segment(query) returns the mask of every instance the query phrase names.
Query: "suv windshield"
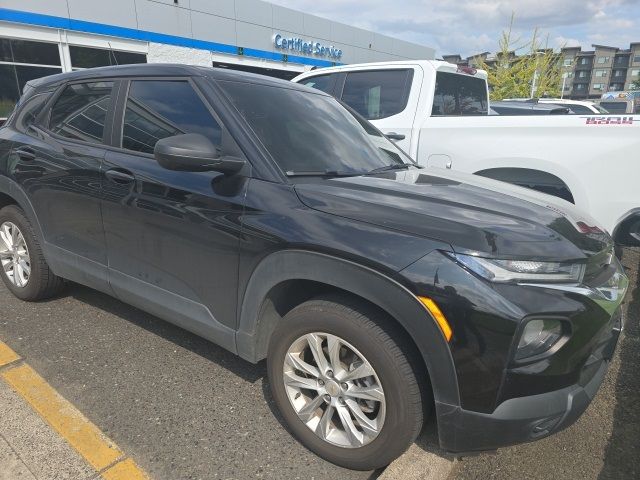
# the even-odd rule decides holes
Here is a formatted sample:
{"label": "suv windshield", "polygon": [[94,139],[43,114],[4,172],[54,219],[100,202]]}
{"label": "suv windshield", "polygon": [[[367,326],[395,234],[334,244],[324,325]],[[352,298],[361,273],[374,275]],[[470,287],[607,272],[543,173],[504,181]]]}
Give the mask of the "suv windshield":
{"label": "suv windshield", "polygon": [[306,173],[311,174],[360,174],[395,164],[413,164],[412,160],[365,120],[358,118],[333,97],[289,88],[228,81],[219,81],[220,85],[281,169],[289,175]]}

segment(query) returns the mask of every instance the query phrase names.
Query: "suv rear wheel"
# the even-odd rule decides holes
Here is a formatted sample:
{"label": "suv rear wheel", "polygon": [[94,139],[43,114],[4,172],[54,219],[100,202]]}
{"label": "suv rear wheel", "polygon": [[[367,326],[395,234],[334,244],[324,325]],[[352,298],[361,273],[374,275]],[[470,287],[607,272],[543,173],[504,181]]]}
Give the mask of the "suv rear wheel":
{"label": "suv rear wheel", "polygon": [[346,297],[332,297],[308,301],[295,308],[284,317],[271,337],[268,359],[268,373],[273,396],[288,425],[299,440],[308,448],[327,460],[350,469],[368,470],[385,466],[406,450],[420,432],[424,419],[423,400],[419,380],[409,360],[410,350],[387,317],[368,305]]}
{"label": "suv rear wheel", "polygon": [[0,210],[0,261],[1,265],[0,276],[9,290],[17,297],[26,301],[35,301],[45,299],[58,294],[63,285],[63,280],[52,273],[44,258],[41,247],[30,223],[20,208],[10,204]]}

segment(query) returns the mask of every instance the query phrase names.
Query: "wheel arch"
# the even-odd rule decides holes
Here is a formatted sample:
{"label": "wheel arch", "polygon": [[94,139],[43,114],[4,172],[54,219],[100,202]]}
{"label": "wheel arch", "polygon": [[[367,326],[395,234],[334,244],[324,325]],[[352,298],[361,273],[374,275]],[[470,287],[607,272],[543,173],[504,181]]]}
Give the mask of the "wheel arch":
{"label": "wheel arch", "polygon": [[17,183],[11,179],[5,176],[0,176],[0,208],[9,205],[16,205],[22,209],[34,229],[36,235],[41,243],[43,243],[44,238],[38,218],[32,205],[27,195]]}
{"label": "wheel arch", "polygon": [[436,409],[439,404],[459,405],[459,395],[454,364],[448,345],[435,321],[409,290],[391,278],[376,271],[350,261],[324,254],[301,250],[286,250],[274,253],[262,260],[251,276],[241,302],[238,328],[236,339],[238,355],[250,361],[256,362],[266,358],[269,339],[283,313],[277,310],[283,306],[285,311],[321,292],[342,292],[361,298],[384,312],[397,323],[417,349],[432,386]]}
{"label": "wheel arch", "polygon": [[636,247],[640,246],[640,239],[637,238],[631,235],[632,231],[636,234],[640,234],[640,208],[635,208],[628,212],[620,218],[613,229],[612,236],[615,242],[621,246],[628,247]]}
{"label": "wheel arch", "polygon": [[478,170],[475,174],[489,178],[506,182],[540,191],[563,199],[575,204],[574,193],[564,180],[556,175],[543,170],[521,167],[498,167]]}

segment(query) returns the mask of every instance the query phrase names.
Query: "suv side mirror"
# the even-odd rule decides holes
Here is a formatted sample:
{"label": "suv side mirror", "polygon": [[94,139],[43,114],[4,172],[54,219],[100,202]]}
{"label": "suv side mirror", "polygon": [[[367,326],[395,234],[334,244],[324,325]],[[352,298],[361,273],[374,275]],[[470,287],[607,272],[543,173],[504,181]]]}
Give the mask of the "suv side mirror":
{"label": "suv side mirror", "polygon": [[193,134],[184,134],[163,138],[156,143],[154,150],[154,155],[158,163],[163,167],[170,170],[179,171],[201,172],[206,171],[216,171],[226,174],[233,174],[238,172],[246,162],[242,158],[222,156],[220,147],[213,145],[211,141],[202,134]]}

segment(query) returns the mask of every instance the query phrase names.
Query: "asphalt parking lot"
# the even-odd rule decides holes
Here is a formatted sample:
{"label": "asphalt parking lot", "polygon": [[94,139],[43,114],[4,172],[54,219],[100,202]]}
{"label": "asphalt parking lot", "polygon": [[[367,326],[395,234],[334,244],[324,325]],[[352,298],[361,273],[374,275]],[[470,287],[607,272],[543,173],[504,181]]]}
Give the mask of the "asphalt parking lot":
{"label": "asphalt parking lot", "polygon": [[268,390],[265,364],[253,365],[200,338],[95,291],[75,285],[70,286],[61,298],[37,304],[28,304],[17,300],[1,285],[0,290],[0,338],[21,356],[50,384],[141,465],[153,480],[274,478],[283,479],[368,479],[373,473],[344,470],[322,460],[298,444],[280,424]]}
{"label": "asphalt parking lot", "polygon": [[[310,479],[326,478],[349,479],[377,478],[380,472],[359,472],[344,470],[321,460],[298,444],[281,425],[269,394],[264,364],[253,365],[187,332],[87,288],[71,285],[60,298],[38,304],[19,302],[0,285],[0,337],[22,356],[51,385],[112,439],[155,479],[243,479],[247,478]],[[535,443],[501,450],[497,453],[468,457],[457,463],[450,475],[450,479],[544,479],[548,478],[615,479],[640,479],[640,377],[637,373],[640,365],[640,285],[638,278],[640,251],[626,251],[624,263],[632,277],[632,289],[627,300],[627,324],[615,360],[595,401],[578,423],[562,433]]]}

